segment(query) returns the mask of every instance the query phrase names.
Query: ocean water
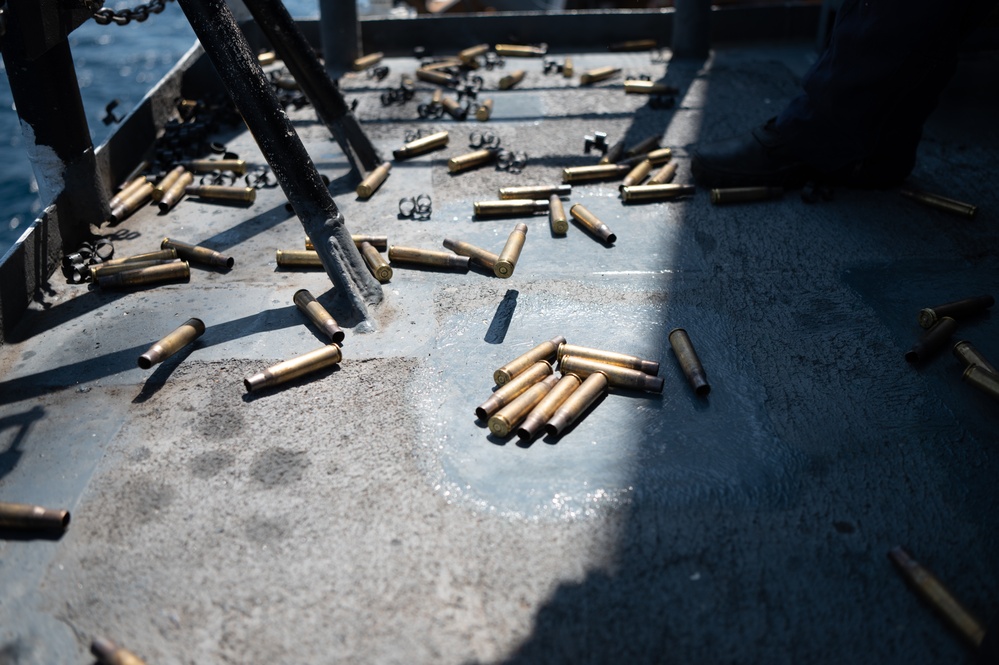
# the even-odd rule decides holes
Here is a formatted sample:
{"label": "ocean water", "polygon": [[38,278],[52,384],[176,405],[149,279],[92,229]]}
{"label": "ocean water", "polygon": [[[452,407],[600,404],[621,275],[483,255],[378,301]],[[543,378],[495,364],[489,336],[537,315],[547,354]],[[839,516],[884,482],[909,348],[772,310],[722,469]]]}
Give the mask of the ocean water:
{"label": "ocean water", "polygon": [[[104,142],[116,126],[103,123],[106,105],[114,99],[120,100],[114,114],[121,118],[138,104],[146,93],[197,40],[179,6],[170,1],[161,14],[153,15],[144,23],[102,26],[92,21],[86,23],[71,34],[69,38],[88,122],[95,147]],[[38,200],[37,188],[26,152],[5,69],[0,60],[0,255],[4,254],[37,216],[43,203]],[[286,7],[296,17],[318,17],[318,0],[285,0]],[[139,4],[139,0],[128,2],[109,2],[105,5],[118,9]]]}

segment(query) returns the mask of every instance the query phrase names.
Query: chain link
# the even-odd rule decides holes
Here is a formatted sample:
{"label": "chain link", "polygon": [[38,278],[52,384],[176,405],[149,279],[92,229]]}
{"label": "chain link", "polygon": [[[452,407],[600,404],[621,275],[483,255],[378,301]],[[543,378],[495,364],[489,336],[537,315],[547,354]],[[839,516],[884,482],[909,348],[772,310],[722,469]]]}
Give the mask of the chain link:
{"label": "chain link", "polygon": [[148,3],[139,5],[134,8],[126,8],[118,11],[103,6],[103,0],[84,0],[84,3],[91,12],[94,19],[99,25],[107,25],[113,22],[118,25],[127,25],[133,21],[143,22],[152,14],[160,14],[165,8],[167,0],[152,0]]}

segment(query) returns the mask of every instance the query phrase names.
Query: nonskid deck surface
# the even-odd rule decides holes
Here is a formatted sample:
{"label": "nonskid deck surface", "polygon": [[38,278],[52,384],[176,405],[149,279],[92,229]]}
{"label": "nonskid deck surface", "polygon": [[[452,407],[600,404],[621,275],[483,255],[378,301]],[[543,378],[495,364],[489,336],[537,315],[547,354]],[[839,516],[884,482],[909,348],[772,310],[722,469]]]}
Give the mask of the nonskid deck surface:
{"label": "nonskid deck surface", "polygon": [[[490,122],[418,119],[416,109],[433,91],[425,83],[405,106],[381,107],[378,95],[417,63],[393,58],[385,83],[352,74],[341,83],[373,141],[386,157],[413,131],[449,130],[448,148],[394,164],[390,177],[368,202],[357,199],[346,160],[307,106],[291,115],[354,233],[387,234],[390,244],[439,249],[445,236],[499,251],[516,222],[528,223],[527,241],[512,278],[395,267],[382,304],[371,309],[377,331],[361,334],[321,271],[278,269],[274,250],[303,248],[304,234],[279,189],[261,189],[252,207],[225,207],[187,199],[166,215],[147,207],[112,230],[118,256],[154,250],[163,236],[204,244],[236,258],[231,272],[193,267],[190,282],[116,292],[63,283],[58,275],[0,356],[0,499],[70,508],[73,522],[60,539],[0,539],[0,653],[26,663],[85,662],[89,640],[103,634],[154,662],[767,662],[970,662],[969,652],[906,587],[885,554],[902,543],[984,620],[998,611],[995,402],[960,381],[961,367],[948,352],[917,368],[902,361],[919,332],[915,313],[922,307],[991,291],[997,283],[997,198],[990,179],[999,139],[990,117],[997,104],[976,81],[996,73],[984,62],[964,66],[976,84],[957,81],[929,126],[912,183],[980,206],[972,222],[920,207],[892,192],[836,191],[834,200],[808,206],[793,192],[778,201],[713,207],[705,190],[677,202],[623,206],[615,182],[577,185],[565,207],[580,202],[612,228],[618,241],[607,247],[572,225],[564,238],[550,233],[546,216],[475,221],[472,202],[496,198],[500,186],[558,183],[562,168],[596,162],[582,145],[597,130],[632,143],[658,134],[680,164],[676,182],[690,182],[688,151],[697,142],[729,137],[778,112],[811,58],[807,47],[720,49],[707,62],[671,64],[665,79],[682,90],[673,109],[652,109],[643,96],[624,96],[620,77],[582,89],[577,80],[542,74],[542,61],[507,59],[505,69],[480,72],[495,109]],[[572,343],[634,354],[661,363],[663,395],[613,391],[561,438],[542,437],[528,445],[490,435],[473,411],[492,391],[494,369],[556,334]],[[247,394],[244,377],[326,343],[291,302],[299,288],[310,289],[347,331],[340,365],[279,388]],[[490,133],[529,159],[519,175],[487,167],[449,176],[446,159],[467,152],[470,132]],[[711,395],[697,398],[687,385],[666,339],[675,326],[688,330],[712,382]],[[208,326],[200,340],[150,371],[136,368],[138,355],[191,316]],[[571,53],[577,73],[604,64],[660,79],[664,68],[647,54]],[[984,315],[959,329],[987,356],[999,360],[995,319]],[[433,199],[429,220],[400,218],[399,200],[423,194]],[[257,165],[263,161],[247,133],[225,138],[228,149]],[[513,91],[494,91],[500,77],[522,67],[528,75]]]}

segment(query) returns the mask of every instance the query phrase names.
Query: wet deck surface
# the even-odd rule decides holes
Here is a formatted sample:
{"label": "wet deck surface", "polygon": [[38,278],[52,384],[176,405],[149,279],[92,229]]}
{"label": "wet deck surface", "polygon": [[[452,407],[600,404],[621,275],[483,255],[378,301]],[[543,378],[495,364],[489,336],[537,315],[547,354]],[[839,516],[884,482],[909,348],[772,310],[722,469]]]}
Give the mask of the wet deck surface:
{"label": "wet deck surface", "polygon": [[[675,150],[680,182],[690,181],[688,151],[695,143],[734,135],[778,112],[812,57],[808,46],[722,48],[706,63],[671,64],[665,80],[682,88],[675,110],[652,110],[643,96],[624,96],[620,78],[580,90],[577,81],[541,74],[541,60],[507,61],[506,69],[483,73],[487,90],[514,67],[529,71],[517,90],[496,93],[492,122],[416,121],[416,103],[430,98],[427,84],[407,106],[381,108],[378,87],[360,75],[342,83],[372,139],[387,156],[411,129],[451,131],[447,149],[400,163],[371,201],[356,200],[344,157],[307,109],[292,116],[354,233],[387,233],[391,244],[436,248],[448,236],[498,251],[517,220],[530,224],[526,247],[512,279],[396,268],[382,304],[372,310],[378,331],[360,335],[322,272],[278,269],[273,251],[300,248],[305,237],[279,189],[264,190],[247,210],[185,201],[165,216],[149,208],[119,225],[119,255],[155,250],[164,234],[209,246],[236,257],[230,273],[194,268],[190,283],[114,293],[54,282],[0,356],[0,500],[69,507],[73,524],[59,540],[0,539],[0,662],[87,662],[89,639],[103,634],[152,662],[727,663],[972,662],[963,644],[906,587],[885,556],[898,543],[931,568],[984,620],[999,612],[997,403],[960,381],[961,366],[947,353],[916,369],[901,358],[917,336],[919,308],[991,291],[999,284],[999,196],[993,187],[999,137],[994,61],[967,61],[928,127],[912,183],[980,206],[972,222],[920,207],[892,192],[837,191],[833,201],[808,206],[793,192],[774,202],[714,208],[705,190],[678,202],[623,207],[615,183],[577,185],[569,201],[586,205],[614,230],[619,242],[608,248],[573,226],[563,239],[550,234],[546,219],[475,221],[471,202],[495,197],[498,186],[558,183],[562,167],[595,162],[582,152],[583,136],[599,130],[632,143],[654,133]],[[564,437],[524,444],[491,436],[472,411],[490,393],[494,368],[558,333],[574,343],[641,355],[662,362],[663,396],[613,392]],[[241,380],[252,372],[325,343],[291,303],[299,288],[309,288],[348,328],[340,367],[274,390],[247,396]],[[450,176],[445,160],[464,151],[471,131],[489,131],[530,160],[518,176],[487,168]],[[208,324],[202,340],[152,371],[135,368],[137,356],[191,315]],[[709,398],[696,398],[685,383],[665,337],[674,326],[689,331],[713,383]],[[631,74],[663,74],[647,54],[573,54],[577,71],[613,63]],[[958,334],[999,360],[999,337],[994,314],[965,323]],[[426,192],[434,201],[429,221],[399,219],[398,200]],[[263,162],[247,134],[227,143],[250,162]],[[416,62],[390,59],[393,81]]]}

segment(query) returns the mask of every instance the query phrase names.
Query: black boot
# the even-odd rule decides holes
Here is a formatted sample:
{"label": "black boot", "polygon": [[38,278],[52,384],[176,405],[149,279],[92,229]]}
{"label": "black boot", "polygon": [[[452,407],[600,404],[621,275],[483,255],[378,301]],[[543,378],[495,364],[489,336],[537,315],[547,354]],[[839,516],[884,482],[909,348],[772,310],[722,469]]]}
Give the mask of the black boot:
{"label": "black boot", "polygon": [[776,130],[776,118],[771,118],[764,125],[753,130],[748,137],[715,142],[696,148],[692,153],[691,169],[697,184],[707,187],[721,187],[770,186],[799,187],[816,176],[814,171],[791,154],[788,137],[784,137]]}

